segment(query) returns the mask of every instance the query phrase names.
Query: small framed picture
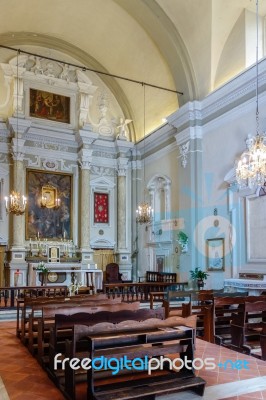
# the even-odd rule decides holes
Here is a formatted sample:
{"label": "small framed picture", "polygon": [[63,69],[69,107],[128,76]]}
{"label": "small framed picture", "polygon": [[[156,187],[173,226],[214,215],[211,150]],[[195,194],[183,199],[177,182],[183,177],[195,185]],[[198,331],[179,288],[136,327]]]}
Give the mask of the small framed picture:
{"label": "small framed picture", "polygon": [[60,247],[58,246],[49,246],[48,249],[48,261],[49,263],[53,263],[60,262]]}
{"label": "small framed picture", "polygon": [[207,270],[210,271],[223,271],[224,269],[224,238],[216,238],[214,239],[207,239],[206,243],[207,249]]}
{"label": "small framed picture", "polygon": [[159,272],[164,272],[165,266],[165,255],[156,255],[156,271]]}

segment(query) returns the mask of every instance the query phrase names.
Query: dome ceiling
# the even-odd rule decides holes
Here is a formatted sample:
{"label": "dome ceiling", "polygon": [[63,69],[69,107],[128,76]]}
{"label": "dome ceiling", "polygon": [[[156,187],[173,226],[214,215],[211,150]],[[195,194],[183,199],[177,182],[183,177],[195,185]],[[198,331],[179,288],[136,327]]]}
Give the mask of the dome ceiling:
{"label": "dome ceiling", "polygon": [[[240,72],[241,65],[237,70],[234,65],[227,65],[223,68],[223,51],[234,28],[246,9],[251,12],[255,12],[255,0],[96,0],[46,0],[46,2],[7,0],[2,0],[0,19],[0,44],[33,51],[42,56],[53,56],[57,51],[63,61],[73,62],[93,69],[182,92],[182,95],[146,86],[145,95],[145,114],[144,110],[144,91],[142,85],[103,75],[99,76],[110,89],[117,100],[125,117],[133,120],[131,136],[136,142],[144,136],[144,122],[146,134],[162,124],[162,118],[172,113],[181,105],[190,100],[203,98],[225,80]],[[0,48],[0,62],[6,62],[15,55],[7,50]],[[260,15],[266,15],[266,0],[260,0]]]}

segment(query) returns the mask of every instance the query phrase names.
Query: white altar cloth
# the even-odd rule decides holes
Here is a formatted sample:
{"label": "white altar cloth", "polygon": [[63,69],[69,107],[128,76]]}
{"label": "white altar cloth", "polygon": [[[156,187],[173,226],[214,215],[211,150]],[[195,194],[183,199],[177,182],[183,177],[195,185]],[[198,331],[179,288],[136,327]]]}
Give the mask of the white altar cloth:
{"label": "white altar cloth", "polygon": [[229,288],[227,287],[231,287],[233,288],[237,291],[248,291],[249,296],[250,295],[259,295],[264,291],[266,291],[266,282],[265,280],[245,279],[232,278],[230,279],[225,279],[224,283],[224,287]]}

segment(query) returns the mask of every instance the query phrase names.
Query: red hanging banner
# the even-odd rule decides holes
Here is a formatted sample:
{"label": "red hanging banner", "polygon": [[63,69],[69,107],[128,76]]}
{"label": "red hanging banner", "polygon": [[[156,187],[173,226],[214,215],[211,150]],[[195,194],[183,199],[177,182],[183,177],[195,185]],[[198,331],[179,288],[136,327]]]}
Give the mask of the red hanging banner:
{"label": "red hanging banner", "polygon": [[104,193],[96,193],[95,191],[94,196],[94,223],[108,223],[109,221],[108,201],[108,194]]}

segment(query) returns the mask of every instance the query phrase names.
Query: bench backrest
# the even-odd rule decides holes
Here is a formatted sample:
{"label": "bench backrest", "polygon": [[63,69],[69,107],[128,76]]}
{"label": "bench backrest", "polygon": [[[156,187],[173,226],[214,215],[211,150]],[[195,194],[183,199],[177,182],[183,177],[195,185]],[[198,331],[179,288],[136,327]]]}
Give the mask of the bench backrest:
{"label": "bench backrest", "polygon": [[108,302],[105,303],[104,301],[100,304],[95,305],[94,303],[85,304],[79,303],[64,306],[58,305],[51,305],[42,307],[42,318],[45,320],[54,318],[56,314],[67,315],[71,315],[77,313],[77,308],[79,313],[88,313],[93,314],[102,311],[110,311],[114,312],[115,311],[130,310],[134,311],[139,309],[140,303],[141,302],[111,304]]}
{"label": "bench backrest", "polygon": [[[48,302],[46,303],[59,302],[57,303],[64,302],[72,301],[76,302],[79,301],[83,301],[83,299],[88,299],[97,301],[100,300],[114,300],[112,299],[107,299],[109,298],[105,295],[107,294],[101,294],[95,295],[83,294],[85,295],[65,296],[52,297],[40,296],[42,297],[34,298],[26,297],[24,301],[24,305],[27,306],[39,302]],[[121,302],[121,299],[115,299],[116,302]]]}
{"label": "bench backrest", "polygon": [[132,311],[133,310],[108,311],[101,311],[93,314],[89,313],[77,313],[70,315],[55,314],[55,334],[60,329],[74,326],[76,324],[91,326],[102,322],[108,322],[117,324],[123,321],[131,320],[136,321],[142,321],[151,318],[164,319],[165,314],[163,306],[155,310],[145,309],[136,310]]}
{"label": "bench backrest", "polygon": [[239,292],[240,296],[228,297],[215,297],[214,300],[214,306],[225,306],[245,304],[245,302],[252,302],[252,303],[257,301],[266,300],[266,296],[242,296],[242,293],[240,293]]}
{"label": "bench backrest", "polygon": [[262,301],[252,302],[247,301],[245,304],[245,311],[246,313],[253,312],[261,312],[266,311],[266,300]]}
{"label": "bench backrest", "polygon": [[128,332],[146,329],[165,328],[170,327],[168,328],[181,326],[195,328],[196,324],[196,316],[192,316],[185,318],[175,316],[166,319],[154,318],[150,318],[140,321],[122,321],[119,323],[108,322],[98,323],[93,324],[89,326],[88,325],[76,324],[72,326],[73,349],[75,350],[77,341],[86,337],[92,334],[108,333],[115,332]]}

